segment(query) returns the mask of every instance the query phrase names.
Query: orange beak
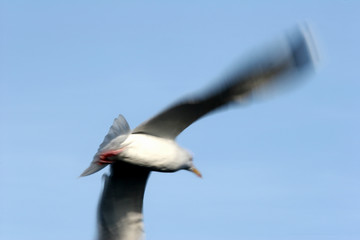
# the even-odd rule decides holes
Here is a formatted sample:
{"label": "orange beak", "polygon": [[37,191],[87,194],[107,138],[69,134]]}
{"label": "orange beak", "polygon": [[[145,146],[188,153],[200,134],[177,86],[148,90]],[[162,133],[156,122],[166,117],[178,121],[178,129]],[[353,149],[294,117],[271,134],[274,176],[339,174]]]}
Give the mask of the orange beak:
{"label": "orange beak", "polygon": [[202,174],[198,171],[200,170],[198,170],[194,167],[191,167],[189,170],[195,174],[199,177],[202,178]]}

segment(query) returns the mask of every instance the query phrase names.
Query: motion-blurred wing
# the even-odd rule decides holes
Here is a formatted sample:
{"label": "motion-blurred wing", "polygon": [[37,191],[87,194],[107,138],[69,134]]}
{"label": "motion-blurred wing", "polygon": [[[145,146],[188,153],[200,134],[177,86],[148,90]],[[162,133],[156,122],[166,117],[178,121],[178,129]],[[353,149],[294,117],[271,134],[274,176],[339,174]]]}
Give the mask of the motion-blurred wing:
{"label": "motion-blurred wing", "polygon": [[147,180],[150,172],[149,170],[123,162],[119,162],[111,165],[111,175],[106,177],[104,189],[99,203],[98,216],[98,240],[138,240],[143,239],[144,232],[143,227],[143,214],[142,210],[143,206],[143,198]]}
{"label": "motion-blurred wing", "polygon": [[132,133],[142,133],[170,139],[173,139],[192,123],[204,115],[214,110],[232,102],[241,101],[259,89],[273,84],[280,81],[291,81],[295,75],[311,67],[313,62],[312,55],[312,47],[309,40],[309,32],[302,29],[298,29],[295,33],[288,36],[284,42],[272,48],[269,52],[261,57],[256,59],[244,68],[238,69],[220,83],[221,85],[213,87],[211,90],[202,95],[188,98],[176,104],[135,128]]}

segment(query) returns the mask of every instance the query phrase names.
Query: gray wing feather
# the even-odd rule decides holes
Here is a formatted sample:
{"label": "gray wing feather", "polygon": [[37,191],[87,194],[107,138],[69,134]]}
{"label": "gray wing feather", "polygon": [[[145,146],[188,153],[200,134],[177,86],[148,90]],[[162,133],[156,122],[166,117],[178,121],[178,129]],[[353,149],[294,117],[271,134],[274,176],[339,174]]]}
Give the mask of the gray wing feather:
{"label": "gray wing feather", "polygon": [[114,121],[103,141],[99,147],[98,151],[93,158],[93,160],[90,165],[80,176],[80,177],[87,176],[101,170],[102,169],[108,165],[109,164],[103,164],[101,165],[97,164],[97,161],[100,153],[105,150],[113,150],[119,148],[119,147],[123,141],[124,142],[130,133],[130,128],[125,118],[121,115],[119,115]]}
{"label": "gray wing feather", "polygon": [[106,176],[105,186],[99,203],[98,214],[98,240],[138,240],[143,239],[144,232],[143,227],[143,215],[142,211],[143,205],[143,198],[147,180],[150,173],[149,170],[123,162],[119,162],[111,165],[111,172],[110,176]]}
{"label": "gray wing feather", "polygon": [[176,138],[181,132],[195,121],[206,114],[214,110],[234,102],[240,101],[247,98],[260,89],[262,90],[265,86],[276,84],[281,80],[282,82],[292,80],[299,73],[313,66],[313,56],[311,43],[309,40],[309,33],[302,29],[297,29],[297,31],[288,37],[284,44],[279,44],[276,49],[272,48],[270,52],[252,62],[239,70],[235,71],[217,86],[214,87],[205,93],[197,96],[187,98],[172,106],[135,128],[132,133],[142,133],[170,139]]}
{"label": "gray wing feather", "polygon": [[130,128],[125,118],[120,114],[114,121],[103,141],[99,147],[99,150],[103,149],[106,145],[108,145],[111,141],[112,140],[121,135],[124,136],[126,136],[130,134]]}

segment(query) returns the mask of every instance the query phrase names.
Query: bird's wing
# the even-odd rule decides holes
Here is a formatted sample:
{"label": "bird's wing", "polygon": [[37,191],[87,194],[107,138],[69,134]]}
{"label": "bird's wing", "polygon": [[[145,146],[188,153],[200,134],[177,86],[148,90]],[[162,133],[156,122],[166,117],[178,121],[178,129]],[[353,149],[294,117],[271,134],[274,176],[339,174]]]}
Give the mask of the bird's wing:
{"label": "bird's wing", "polygon": [[120,114],[114,121],[103,141],[100,145],[98,151],[103,151],[101,150],[107,149],[105,150],[111,149],[111,145],[110,147],[109,144],[113,139],[120,137],[118,136],[123,136],[124,139],[120,139],[123,140],[119,143],[120,142],[116,143],[119,144],[126,139],[126,138],[130,133],[130,129],[129,125],[124,117]]}
{"label": "bird's wing", "polygon": [[121,115],[119,115],[114,121],[103,141],[100,145],[98,149],[98,151],[93,158],[93,160],[90,165],[80,176],[80,177],[85,176],[87,176],[96,172],[99,171],[108,165],[109,164],[98,164],[99,156],[100,153],[105,150],[113,150],[118,149],[122,142],[124,142],[130,133],[130,128],[125,118]]}
{"label": "bird's wing", "polygon": [[277,83],[286,81],[290,82],[296,74],[312,67],[313,59],[312,48],[309,32],[299,28],[292,34],[287,37],[285,41],[277,45],[266,54],[255,60],[243,68],[237,70],[230,75],[225,80],[220,82],[221,85],[213,87],[211,90],[201,95],[187,98],[172,106],[135,128],[132,133],[142,133],[170,139],[176,138],[181,132],[195,121],[204,115],[214,110],[230,103],[244,100],[261,88],[261,90],[265,87]]}
{"label": "bird's wing", "polygon": [[104,189],[99,203],[98,214],[98,240],[114,240],[118,239],[125,240],[138,240],[143,239],[143,215],[142,211],[143,203],[143,198],[146,184],[150,171],[140,167],[123,162],[118,162],[111,165],[111,175],[106,177]]}

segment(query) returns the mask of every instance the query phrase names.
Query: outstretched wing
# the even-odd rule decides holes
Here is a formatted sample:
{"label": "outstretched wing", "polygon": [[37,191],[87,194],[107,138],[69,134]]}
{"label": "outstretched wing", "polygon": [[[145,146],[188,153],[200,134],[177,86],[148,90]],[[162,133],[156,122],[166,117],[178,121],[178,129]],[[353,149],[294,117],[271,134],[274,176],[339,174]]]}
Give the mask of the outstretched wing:
{"label": "outstretched wing", "polygon": [[287,37],[285,42],[271,49],[268,53],[252,62],[244,68],[237,70],[218,86],[213,87],[210,91],[202,95],[187,98],[165,110],[154,117],[135,128],[132,133],[143,133],[169,139],[174,139],[186,128],[199,118],[212,111],[233,102],[240,101],[248,97],[261,88],[271,85],[280,81],[291,81],[296,74],[311,67],[313,62],[312,55],[312,47],[309,40],[309,32],[302,29],[298,29],[295,33]]}
{"label": "outstretched wing", "polygon": [[148,169],[143,168],[123,162],[118,162],[111,165],[111,172],[110,176],[106,176],[105,186],[99,203],[98,214],[98,240],[113,240],[117,239],[132,240],[138,240],[143,239],[144,230],[143,229],[143,215],[142,211],[143,205],[143,198],[147,180],[150,173]]}

